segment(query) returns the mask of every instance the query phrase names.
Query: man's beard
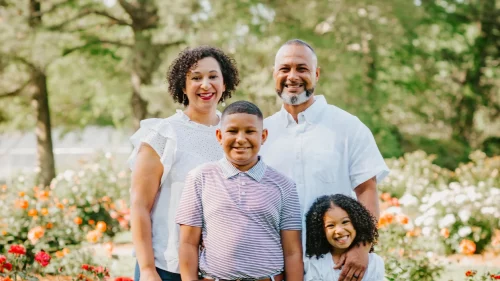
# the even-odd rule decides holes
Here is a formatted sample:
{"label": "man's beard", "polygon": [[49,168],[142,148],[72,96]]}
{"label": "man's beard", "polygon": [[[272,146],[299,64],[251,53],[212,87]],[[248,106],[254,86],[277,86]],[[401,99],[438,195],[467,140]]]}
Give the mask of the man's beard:
{"label": "man's beard", "polygon": [[285,104],[292,105],[299,105],[304,103],[308,101],[311,97],[314,91],[314,87],[310,89],[306,89],[301,93],[296,95],[288,94],[287,93],[283,94],[283,90],[281,90],[277,89],[276,91],[279,96],[283,101]]}

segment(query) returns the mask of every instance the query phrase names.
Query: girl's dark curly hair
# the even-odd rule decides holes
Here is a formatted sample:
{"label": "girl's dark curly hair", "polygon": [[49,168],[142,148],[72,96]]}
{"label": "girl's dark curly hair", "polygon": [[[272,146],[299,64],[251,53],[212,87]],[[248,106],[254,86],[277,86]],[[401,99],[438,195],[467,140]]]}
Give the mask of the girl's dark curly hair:
{"label": "girl's dark curly hair", "polygon": [[[327,211],[334,206],[340,207],[347,213],[356,232],[356,236],[349,248],[362,243],[369,243],[376,244],[378,237],[378,233],[376,220],[363,205],[353,198],[340,194],[322,196],[316,199],[309,210],[306,215],[306,256],[320,258],[325,254],[331,251],[332,247],[327,240],[324,228],[324,216]],[[372,246],[370,252],[374,251]]]}
{"label": "girl's dark curly hair", "polygon": [[223,101],[230,98],[236,87],[239,83],[239,73],[234,59],[227,55],[221,50],[217,48],[209,46],[201,46],[196,48],[183,50],[171,64],[167,72],[168,88],[175,102],[181,103],[185,106],[189,105],[189,100],[182,90],[186,88],[186,75],[190,69],[194,68],[199,60],[208,57],[214,58],[219,64],[222,73],[225,89],[219,102]]}

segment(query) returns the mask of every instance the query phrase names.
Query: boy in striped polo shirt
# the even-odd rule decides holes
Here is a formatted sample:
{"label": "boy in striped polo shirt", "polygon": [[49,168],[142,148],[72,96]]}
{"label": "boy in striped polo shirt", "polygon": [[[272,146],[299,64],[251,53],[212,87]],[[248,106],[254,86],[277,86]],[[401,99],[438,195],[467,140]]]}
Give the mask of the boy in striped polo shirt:
{"label": "boy in striped polo shirt", "polygon": [[[261,146],[267,138],[267,130],[263,129],[263,116],[258,107],[250,102],[238,101],[228,106],[224,111],[221,118],[221,128],[217,130],[216,135],[225,153],[225,157],[219,161],[201,165],[188,174],[176,218],[176,222],[180,225],[179,263],[182,281],[198,280],[201,274],[201,280],[234,280],[283,281],[303,281],[303,271],[301,229],[302,221],[298,197],[295,185],[292,181],[264,163],[258,155]],[[200,240],[204,247],[199,251]]]}

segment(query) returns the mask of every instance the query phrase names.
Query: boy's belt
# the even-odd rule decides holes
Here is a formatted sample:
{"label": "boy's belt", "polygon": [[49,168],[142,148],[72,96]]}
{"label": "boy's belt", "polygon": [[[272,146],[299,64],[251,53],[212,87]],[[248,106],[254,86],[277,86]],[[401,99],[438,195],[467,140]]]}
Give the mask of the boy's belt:
{"label": "boy's belt", "polygon": [[283,281],[284,279],[284,275],[282,272],[281,274],[275,275],[271,277],[255,278],[244,278],[232,280],[223,279],[213,278],[205,276],[202,280],[207,281]]}

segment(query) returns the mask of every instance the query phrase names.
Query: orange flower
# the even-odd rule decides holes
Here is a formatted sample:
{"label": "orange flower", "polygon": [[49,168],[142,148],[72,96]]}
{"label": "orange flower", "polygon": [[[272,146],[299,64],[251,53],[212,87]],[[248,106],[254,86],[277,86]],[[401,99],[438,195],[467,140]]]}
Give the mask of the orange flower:
{"label": "orange flower", "polygon": [[64,205],[60,203],[58,203],[57,202],[56,207],[60,209],[64,209]]}
{"label": "orange flower", "polygon": [[105,232],[107,227],[106,223],[102,221],[99,221],[96,226],[97,227],[95,228],[101,232]]}
{"label": "orange flower", "polygon": [[419,228],[415,228],[415,229],[408,231],[406,234],[407,237],[416,237],[420,235],[420,230]]}
{"label": "orange flower", "polygon": [[38,191],[36,196],[39,200],[44,201],[49,199],[50,193],[48,190],[41,190],[43,191]]}
{"label": "orange flower", "polygon": [[476,275],[477,271],[473,270],[468,270],[467,272],[466,270],[465,276],[468,277],[472,277]]}
{"label": "orange flower", "polygon": [[2,185],[2,189],[4,192],[7,188],[7,185],[3,184],[5,185]]}
{"label": "orange flower", "polygon": [[391,204],[394,206],[400,206],[400,204],[398,198],[392,198],[391,200]]}
{"label": "orange flower", "polygon": [[111,200],[109,196],[104,196],[100,199],[104,202],[110,202],[110,200]]}
{"label": "orange flower", "polygon": [[44,216],[48,214],[48,209],[46,208],[42,208],[40,211],[40,213]]}
{"label": "orange flower", "polygon": [[28,216],[32,217],[37,215],[38,213],[36,209],[30,209],[28,212]]}
{"label": "orange flower", "polygon": [[476,249],[476,244],[472,241],[467,239],[463,239],[460,243],[459,247],[461,252],[467,255],[471,255],[475,253]]}
{"label": "orange flower", "polygon": [[379,220],[378,227],[381,228],[392,223],[394,218],[394,215],[390,213],[383,213]]}
{"label": "orange flower", "polygon": [[0,277],[0,281],[12,281],[12,279],[11,278],[7,276],[8,277]]}
{"label": "orange flower", "polygon": [[67,248],[63,248],[62,253],[65,255],[69,254],[70,252],[71,251]]}
{"label": "orange flower", "polygon": [[409,220],[408,216],[401,214],[402,215],[398,215],[397,218],[398,222],[404,225],[408,224]]}
{"label": "orange flower", "polygon": [[8,232],[6,230],[2,230],[1,234],[4,236],[7,235]]}
{"label": "orange flower", "polygon": [[95,243],[101,238],[102,234],[101,232],[97,230],[93,230],[93,231],[88,232],[86,236],[87,241],[91,243]]}
{"label": "orange flower", "polygon": [[78,225],[81,225],[83,221],[82,218],[78,217],[75,217],[74,219],[74,223]]}
{"label": "orange flower", "polygon": [[46,229],[51,229],[53,226],[54,225],[50,222],[49,221],[46,225]]}
{"label": "orange flower", "polygon": [[442,228],[440,231],[440,233],[443,237],[447,239],[450,236],[450,232],[448,228]]}
{"label": "orange flower", "polygon": [[94,225],[95,223],[95,221],[91,219],[89,220],[88,221],[89,226],[90,225]]}
{"label": "orange flower", "polygon": [[382,193],[380,196],[383,201],[387,201],[391,200],[392,197],[391,196],[389,193]]}
{"label": "orange flower", "polygon": [[21,191],[18,193],[19,197],[24,197],[25,196],[25,192]]}
{"label": "orange flower", "polygon": [[65,256],[63,252],[61,251],[57,251],[55,254],[57,258],[61,258]]}
{"label": "orange flower", "polygon": [[29,205],[28,201],[23,199],[18,199],[20,200],[16,200],[16,207],[24,209],[26,209],[30,206]]}
{"label": "orange flower", "polygon": [[30,230],[28,234],[28,238],[32,244],[36,244],[37,243],[39,239],[43,237],[45,232],[44,228],[40,226],[36,226]]}

